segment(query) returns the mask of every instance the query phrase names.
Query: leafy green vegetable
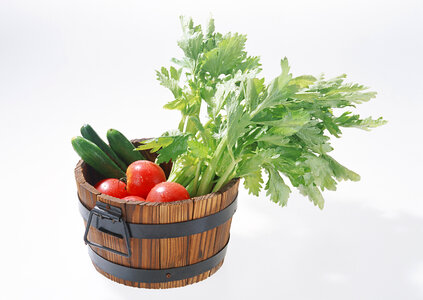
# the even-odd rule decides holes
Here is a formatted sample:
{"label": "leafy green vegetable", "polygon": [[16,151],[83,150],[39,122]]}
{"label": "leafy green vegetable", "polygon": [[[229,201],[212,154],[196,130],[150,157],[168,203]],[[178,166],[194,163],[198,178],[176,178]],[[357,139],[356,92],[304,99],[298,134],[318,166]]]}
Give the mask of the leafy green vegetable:
{"label": "leafy green vegetable", "polygon": [[[366,130],[385,124],[383,119],[364,118],[343,109],[350,108],[374,98],[376,94],[363,85],[345,82],[346,74],[327,80],[322,74],[318,77],[307,75],[293,77],[287,58],[281,59],[281,74],[267,84],[259,75],[261,66],[258,57],[249,56],[245,50],[246,36],[235,33],[222,34],[215,32],[214,20],[210,20],[204,33],[200,25],[195,26],[191,18],[181,18],[183,38],[177,43],[186,55],[180,59],[171,59],[177,67],[163,68],[156,74],[161,84],[170,90],[175,99],[164,105],[166,109],[179,110],[182,116],[177,131],[145,142],[137,149],[148,149],[159,154],[157,162],[174,161],[169,180],[185,185],[192,196],[201,195],[218,190],[233,178],[243,178],[245,187],[251,194],[258,195],[263,186],[272,201],[282,206],[287,204],[291,188],[286,184],[287,180],[318,207],[323,208],[324,202],[321,190],[336,190],[337,182],[343,180],[360,180],[359,175],[343,166],[327,154],[334,149],[330,146],[330,136],[341,137],[343,127],[354,127]],[[202,106],[208,115],[202,123]],[[268,176],[264,185],[263,170]],[[336,116],[334,108],[342,113]]]}

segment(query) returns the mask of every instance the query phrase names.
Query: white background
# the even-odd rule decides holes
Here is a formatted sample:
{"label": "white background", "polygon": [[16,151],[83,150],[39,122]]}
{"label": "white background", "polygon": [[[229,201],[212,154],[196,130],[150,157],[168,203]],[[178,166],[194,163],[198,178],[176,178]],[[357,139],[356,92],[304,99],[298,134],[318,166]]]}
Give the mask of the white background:
{"label": "white background", "polygon": [[[0,0],[0,130],[1,234],[0,299],[244,299],[423,299],[423,270],[422,133],[423,6],[420,0],[384,1],[357,0],[353,1],[167,1],[18,1]],[[330,77],[346,72],[351,80],[368,85],[378,92],[378,99],[357,108],[362,115],[384,116],[390,123],[369,133],[358,130],[345,130],[343,138],[333,141],[335,158],[362,175],[359,183],[340,183],[337,192],[325,192],[326,206],[322,212],[295,191],[292,195],[287,208],[279,208],[264,197],[250,197],[241,187],[239,208],[234,218],[230,245],[224,265],[213,277],[192,286],[169,290],[147,290],[131,288],[111,282],[97,273],[91,264],[82,240],[83,224],[78,212],[73,169],[78,159],[70,144],[71,137],[77,135],[82,124],[88,122],[104,137],[107,129],[116,127],[131,138],[156,136],[176,126],[179,116],[176,112],[163,110],[161,106],[171,99],[171,94],[156,82],[154,71],[163,65],[168,66],[172,57],[182,55],[175,42],[181,35],[179,14],[191,15],[198,22],[205,23],[210,14],[215,17],[217,30],[247,33],[247,48],[251,55],[261,55],[265,77],[269,79],[279,74],[279,59],[288,56],[294,75],[326,73]]]}

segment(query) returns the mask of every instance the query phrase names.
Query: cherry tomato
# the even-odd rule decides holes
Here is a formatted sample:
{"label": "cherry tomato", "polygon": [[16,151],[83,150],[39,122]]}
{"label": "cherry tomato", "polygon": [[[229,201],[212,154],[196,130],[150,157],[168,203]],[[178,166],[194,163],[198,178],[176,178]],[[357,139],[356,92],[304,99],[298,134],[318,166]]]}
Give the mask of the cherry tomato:
{"label": "cherry tomato", "polygon": [[166,181],[165,173],[160,166],[150,161],[146,160],[139,160],[134,162],[128,167],[126,172],[127,178],[127,190],[130,195],[134,195],[146,198],[151,189],[157,184]]}
{"label": "cherry tomato", "polygon": [[148,195],[145,201],[154,202],[168,202],[189,199],[190,196],[186,189],[181,185],[177,183],[173,182],[163,182],[154,186]]}
{"label": "cherry tomato", "polygon": [[99,192],[118,198],[122,198],[128,196],[125,183],[117,179],[113,178],[110,178],[102,180],[95,185],[95,187]]}
{"label": "cherry tomato", "polygon": [[125,197],[121,199],[123,200],[130,201],[145,201],[145,199],[141,197],[137,196],[132,195],[128,196]]}

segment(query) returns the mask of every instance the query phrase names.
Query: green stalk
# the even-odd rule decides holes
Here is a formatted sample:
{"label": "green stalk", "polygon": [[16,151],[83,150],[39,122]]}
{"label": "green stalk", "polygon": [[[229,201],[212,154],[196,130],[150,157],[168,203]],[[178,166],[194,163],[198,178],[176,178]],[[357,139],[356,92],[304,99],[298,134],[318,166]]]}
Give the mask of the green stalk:
{"label": "green stalk", "polygon": [[194,125],[196,127],[197,131],[200,135],[205,144],[207,145],[211,144],[209,142],[211,138],[210,136],[205,130],[201,122],[197,116],[190,116],[189,119]]}
{"label": "green stalk", "polygon": [[[189,116],[187,119],[186,123],[186,127],[184,132],[189,133],[195,134],[199,131],[198,130],[196,126],[193,121],[192,116]],[[193,116],[196,118],[199,118],[195,116]]]}
{"label": "green stalk", "polygon": [[188,115],[184,117],[184,124],[182,132],[185,133],[187,132],[189,117]]}
{"label": "green stalk", "polygon": [[250,112],[250,120],[254,118],[262,109],[261,107],[263,106],[259,104],[256,108],[251,114]]}
{"label": "green stalk", "polygon": [[232,179],[233,172],[235,168],[235,167],[240,160],[239,159],[237,160],[233,160],[227,168],[224,173],[219,179],[213,189],[212,192],[216,192],[219,191],[222,186],[223,186]]}
{"label": "green stalk", "polygon": [[196,196],[198,187],[198,182],[200,174],[202,162],[202,160],[200,160],[197,165],[195,173],[195,176],[193,181],[192,192],[191,196]]}
{"label": "green stalk", "polygon": [[190,174],[193,176],[189,176],[185,177],[183,181],[179,182],[182,186],[186,187],[187,186],[193,181],[194,177],[192,174],[192,173]]}
{"label": "green stalk", "polygon": [[191,181],[186,187],[187,190],[190,196],[191,197],[195,197],[195,195],[193,193],[193,181]]}
{"label": "green stalk", "polygon": [[182,172],[177,173],[177,167],[176,163],[177,162],[173,163],[171,171],[167,179],[167,181],[176,182],[177,178],[181,175]]}
{"label": "green stalk", "polygon": [[[190,174],[191,174],[195,171],[195,167],[194,166],[186,167],[182,169],[179,171],[176,170],[176,163],[172,166],[172,170],[169,176],[168,181],[175,182],[182,184],[186,179],[187,178],[191,178]],[[173,168],[174,166],[175,168],[174,170]]]}
{"label": "green stalk", "polygon": [[204,195],[210,193],[211,189],[211,183],[214,178],[217,165],[220,160],[221,156],[226,148],[227,146],[227,135],[225,135],[220,142],[210,162],[205,171],[200,184],[197,194],[200,195]]}
{"label": "green stalk", "polygon": [[209,119],[204,126],[205,127],[209,127],[212,122],[213,124],[213,119]]}

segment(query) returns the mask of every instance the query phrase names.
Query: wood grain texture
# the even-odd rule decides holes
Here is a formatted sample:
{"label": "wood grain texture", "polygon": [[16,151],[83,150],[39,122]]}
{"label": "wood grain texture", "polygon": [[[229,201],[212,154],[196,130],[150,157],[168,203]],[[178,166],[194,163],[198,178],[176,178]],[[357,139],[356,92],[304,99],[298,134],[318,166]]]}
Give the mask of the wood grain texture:
{"label": "wood grain texture", "polygon": [[[75,169],[75,175],[79,197],[81,201],[87,208],[92,209],[97,201],[118,207],[122,210],[124,220],[129,223],[158,224],[164,224],[185,221],[203,217],[217,212],[228,206],[237,196],[239,179],[232,180],[218,192],[186,200],[167,203],[158,203],[127,201],[101,194],[92,186],[102,178],[88,165],[80,160]],[[218,253],[228,242],[231,222],[231,218],[226,223],[205,232],[184,237],[161,239],[130,239],[130,244],[132,256],[128,258],[103,250],[93,247],[94,251],[107,260],[126,266],[134,268],[153,269],[162,269],[183,266],[204,260]],[[195,277],[164,283],[147,283],[126,281],[106,273],[95,266],[98,271],[109,279],[119,283],[134,287],[158,289],[180,287],[206,279],[217,271],[222,265],[223,259],[217,266],[206,272]],[[90,227],[89,240],[106,246],[122,252],[127,252],[124,240],[104,233],[92,227]],[[143,151],[143,155],[150,160],[154,161],[156,155]],[[167,176],[170,172],[171,164],[161,165]],[[134,145],[141,140],[135,140]]]}
{"label": "wood grain texture", "polygon": [[[189,237],[189,252],[188,263],[191,264],[197,263],[214,255],[214,249],[216,234],[216,228],[201,233],[192,235]],[[220,208],[222,195],[219,193],[213,193],[202,196],[193,198],[194,206],[193,219],[199,218],[218,212]],[[188,279],[188,284],[194,283],[203,280],[209,276],[209,271]]]}
{"label": "wood grain texture", "polygon": [[[188,256],[189,240],[188,236],[175,238],[160,239],[160,268],[170,268],[184,266],[188,264]],[[191,199],[182,203],[164,203],[160,205],[160,223],[170,223],[187,221],[192,219],[193,204]],[[160,284],[160,288],[170,288],[183,286],[187,284],[187,279],[174,281]]]}

